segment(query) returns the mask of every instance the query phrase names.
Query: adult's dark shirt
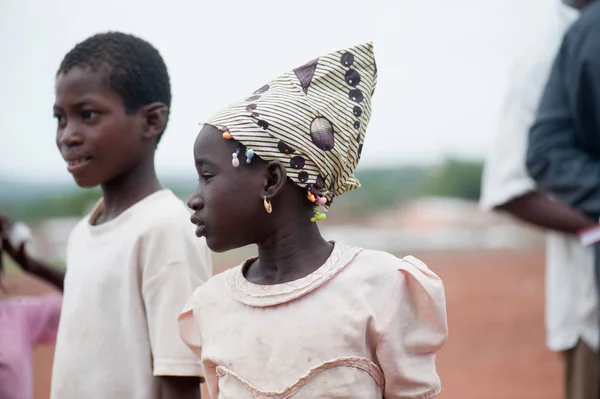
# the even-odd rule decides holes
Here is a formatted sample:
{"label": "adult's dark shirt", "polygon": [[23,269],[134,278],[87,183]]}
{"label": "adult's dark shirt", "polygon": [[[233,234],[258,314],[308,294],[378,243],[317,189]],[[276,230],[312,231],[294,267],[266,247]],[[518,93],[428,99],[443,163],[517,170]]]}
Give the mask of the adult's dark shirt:
{"label": "adult's dark shirt", "polygon": [[542,96],[536,120],[530,131],[526,165],[529,173],[536,182],[540,190],[545,191],[596,220],[600,217],[600,2],[597,1],[584,9],[579,18],[566,33],[556,58],[548,81]]}

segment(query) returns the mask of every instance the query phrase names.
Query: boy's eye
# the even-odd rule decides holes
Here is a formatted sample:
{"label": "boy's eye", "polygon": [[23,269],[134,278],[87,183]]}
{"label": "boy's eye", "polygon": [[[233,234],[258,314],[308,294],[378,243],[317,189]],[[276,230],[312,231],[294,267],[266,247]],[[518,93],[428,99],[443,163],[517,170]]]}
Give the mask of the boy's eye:
{"label": "boy's eye", "polygon": [[65,119],[63,115],[55,114],[54,113],[54,117],[57,121],[58,125],[60,125],[64,124],[64,119]]}
{"label": "boy's eye", "polygon": [[214,176],[208,173],[203,173],[201,176],[204,181],[208,181],[209,179],[213,177]]}

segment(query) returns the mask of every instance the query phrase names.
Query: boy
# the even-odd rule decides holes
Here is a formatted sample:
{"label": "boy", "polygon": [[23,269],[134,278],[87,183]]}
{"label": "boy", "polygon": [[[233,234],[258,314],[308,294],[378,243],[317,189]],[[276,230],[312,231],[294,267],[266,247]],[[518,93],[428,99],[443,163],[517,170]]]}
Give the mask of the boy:
{"label": "boy", "polygon": [[155,173],[154,154],[168,120],[171,97],[169,76],[163,58],[152,45],[132,35],[111,32],[95,35],[76,45],[64,58],[57,72],[54,114],[57,120],[57,145],[76,183],[82,187],[101,186],[103,196],[91,213],[74,228],[68,243],[64,299],[55,355],[51,393],[52,399],[137,399],[198,398],[201,366],[178,339],[177,316],[187,297],[211,275],[210,255],[205,243],[194,240],[189,226],[189,214],[184,205],[171,191],[163,189]]}

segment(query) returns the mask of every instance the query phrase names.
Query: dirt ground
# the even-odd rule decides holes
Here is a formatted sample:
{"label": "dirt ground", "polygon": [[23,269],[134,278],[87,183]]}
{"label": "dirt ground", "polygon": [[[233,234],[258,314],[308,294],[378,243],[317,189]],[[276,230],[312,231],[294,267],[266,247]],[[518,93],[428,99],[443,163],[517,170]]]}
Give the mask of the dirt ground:
{"label": "dirt ground", "polygon": [[[443,386],[443,391],[439,399],[560,399],[562,390],[562,371],[558,355],[548,351],[544,345],[543,304],[544,288],[543,251],[509,252],[501,251],[460,254],[416,254],[441,276],[445,284],[447,297],[450,335],[447,344],[438,355],[438,367]],[[39,347],[35,353],[35,399],[47,399],[53,351],[53,347]],[[37,294],[49,289],[42,284],[29,278],[13,277],[5,281],[12,292],[22,294]]]}

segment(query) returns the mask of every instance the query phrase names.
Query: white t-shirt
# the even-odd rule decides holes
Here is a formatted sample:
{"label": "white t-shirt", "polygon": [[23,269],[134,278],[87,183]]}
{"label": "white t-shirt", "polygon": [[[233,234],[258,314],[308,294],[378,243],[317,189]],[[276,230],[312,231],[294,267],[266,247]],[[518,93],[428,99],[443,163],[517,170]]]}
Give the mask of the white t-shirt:
{"label": "white t-shirt", "polygon": [[[545,35],[541,35],[539,41],[520,58],[512,72],[508,96],[501,118],[500,130],[493,148],[487,159],[483,176],[481,206],[486,209],[491,209],[536,189],[535,183],[526,172],[525,161],[529,128],[533,124],[538,105],[555,57],[561,44],[563,35],[577,17],[577,12],[561,4],[549,26]],[[580,338],[593,348],[597,348],[599,336],[597,313],[597,297],[594,280],[594,256],[591,249],[582,247],[574,236],[556,232],[547,232],[546,285],[546,321],[547,345],[551,350],[560,351],[572,348]]]}
{"label": "white t-shirt", "polygon": [[99,225],[91,225],[89,221],[95,219],[102,207],[101,201],[93,212],[75,227],[69,238],[67,254],[67,269],[62,313],[59,328],[53,369],[51,399],[159,399],[157,380],[154,376],[202,376],[201,364],[181,341],[178,331],[177,317],[189,296],[211,276],[211,255],[204,241],[194,237],[194,227],[189,221],[190,214],[184,204],[170,190],[161,190],[138,202],[115,219]]}

